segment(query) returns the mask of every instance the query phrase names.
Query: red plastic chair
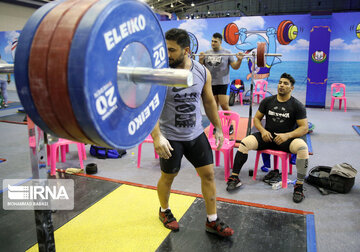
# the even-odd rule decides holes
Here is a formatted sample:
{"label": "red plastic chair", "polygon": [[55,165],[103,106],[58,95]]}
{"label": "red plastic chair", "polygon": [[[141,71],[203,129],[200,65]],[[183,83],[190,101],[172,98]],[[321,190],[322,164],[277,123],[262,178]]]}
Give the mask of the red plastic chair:
{"label": "red plastic chair", "polygon": [[345,113],[347,108],[346,103],[347,99],[346,98],[346,88],[345,84],[341,83],[333,83],[331,86],[331,104],[330,111],[332,111],[334,106],[335,100],[339,100],[339,110],[341,110],[342,100],[344,100],[344,111]]}
{"label": "red plastic chair", "polygon": [[266,96],[267,89],[268,83],[266,80],[256,80],[255,83],[255,89],[253,93],[253,102],[254,100],[255,95],[257,95],[257,103],[259,103],[259,98],[261,95],[263,100]]}
{"label": "red plastic chair", "polygon": [[[210,123],[208,139],[212,149],[215,150],[215,165],[219,167],[220,159],[220,152],[224,153],[224,160],[225,182],[230,175],[230,167],[233,168],[233,150],[235,146],[237,131],[240,119],[240,115],[238,113],[231,111],[218,111],[221,122],[224,138],[224,142],[220,151],[217,151],[217,147],[215,143],[215,139],[213,133],[214,126]],[[232,123],[234,129],[233,138],[230,138],[229,132],[229,128]]]}
{"label": "red plastic chair", "polygon": [[68,151],[68,145],[71,144],[77,144],[78,153],[80,164],[80,168],[84,170],[83,160],[87,160],[86,155],[85,144],[65,139],[59,138],[60,139],[56,142],[47,146],[48,160],[48,165],[50,165],[50,174],[52,175],[56,175],[56,164],[59,160],[58,147],[60,147],[61,155],[61,161],[64,162],[66,161],[66,154]]}
{"label": "red plastic chair", "polygon": [[264,149],[266,150],[258,150],[256,156],[255,165],[253,175],[253,180],[256,180],[257,170],[261,152],[262,153],[266,153],[274,156],[274,169],[278,169],[278,158],[280,158],[282,162],[282,186],[283,188],[287,188],[288,167],[288,163],[289,165],[289,174],[292,174],[291,153],[289,153],[281,151],[268,149]]}
{"label": "red plastic chair", "polygon": [[[150,134],[143,142],[139,144],[138,149],[138,155],[137,168],[140,168],[141,156],[142,148],[142,144],[145,143],[153,143],[153,140]],[[158,159],[159,157],[154,148],[155,159]]]}

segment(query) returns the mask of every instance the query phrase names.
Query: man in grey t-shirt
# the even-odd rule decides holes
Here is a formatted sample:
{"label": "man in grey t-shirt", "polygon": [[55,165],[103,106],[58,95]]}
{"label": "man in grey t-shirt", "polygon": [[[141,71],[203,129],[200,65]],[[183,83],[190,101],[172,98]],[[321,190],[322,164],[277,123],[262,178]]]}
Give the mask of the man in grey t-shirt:
{"label": "man in grey t-shirt", "polygon": [[[1,94],[3,97],[3,104],[0,104],[0,108],[3,105],[5,108],[8,107],[8,103],[7,86],[10,82],[10,74],[0,74],[0,84]],[[1,54],[0,56],[0,64],[7,64],[7,62],[1,59]]]}
{"label": "man in grey t-shirt", "polygon": [[[223,110],[230,110],[229,105],[229,97],[228,93],[227,93],[230,81],[229,72],[229,65],[235,70],[239,69],[244,55],[243,53],[239,52],[236,55],[237,60],[236,62],[233,56],[226,55],[222,56],[224,54],[233,54],[229,50],[222,48],[222,35],[219,33],[214,33],[211,42],[212,49],[205,52],[201,52],[199,58],[199,62],[205,66],[210,72],[212,76],[212,89],[218,108],[219,104]],[[207,57],[206,54],[211,54]]]}

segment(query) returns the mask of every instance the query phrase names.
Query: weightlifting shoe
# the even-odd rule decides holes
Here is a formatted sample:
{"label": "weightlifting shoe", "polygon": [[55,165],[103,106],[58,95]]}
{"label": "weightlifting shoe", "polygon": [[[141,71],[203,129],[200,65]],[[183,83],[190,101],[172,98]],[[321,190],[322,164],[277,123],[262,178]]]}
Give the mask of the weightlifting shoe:
{"label": "weightlifting shoe", "polygon": [[273,170],[271,171],[266,175],[264,176],[263,180],[265,183],[269,183],[271,179],[279,175],[279,170],[275,169],[277,170]]}
{"label": "weightlifting shoe", "polygon": [[294,188],[293,197],[293,201],[296,203],[300,203],[305,197],[304,193],[303,192],[303,184],[295,184]]}
{"label": "weightlifting shoe", "polygon": [[164,212],[161,212],[161,207],[159,210],[159,218],[166,228],[170,229],[176,232],[177,231],[179,231],[179,225],[176,219],[173,215],[170,209],[168,209]]}
{"label": "weightlifting shoe", "polygon": [[218,218],[217,219],[216,221],[209,222],[207,219],[206,224],[206,231],[224,237],[228,237],[233,235],[234,231],[234,230],[227,225]]}
{"label": "weightlifting shoe", "polygon": [[231,135],[235,132],[234,131],[233,125],[230,125],[229,130],[229,135]]}
{"label": "weightlifting shoe", "polygon": [[229,191],[235,190],[235,189],[240,187],[242,184],[238,176],[232,175],[228,178],[227,185],[227,186],[226,190]]}

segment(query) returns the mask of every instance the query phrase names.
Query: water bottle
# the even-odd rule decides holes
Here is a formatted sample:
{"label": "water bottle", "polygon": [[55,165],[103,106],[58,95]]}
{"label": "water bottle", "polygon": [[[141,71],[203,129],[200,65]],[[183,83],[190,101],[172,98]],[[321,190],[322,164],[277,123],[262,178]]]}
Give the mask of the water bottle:
{"label": "water bottle", "polygon": [[272,188],[273,190],[277,190],[281,188],[282,186],[282,181],[272,184]]}

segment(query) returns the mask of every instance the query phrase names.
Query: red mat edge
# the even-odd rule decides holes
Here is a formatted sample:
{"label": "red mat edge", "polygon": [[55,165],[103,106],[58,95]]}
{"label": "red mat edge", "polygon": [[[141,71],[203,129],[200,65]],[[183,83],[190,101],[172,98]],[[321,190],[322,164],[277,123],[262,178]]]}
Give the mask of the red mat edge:
{"label": "red mat edge", "polygon": [[[314,213],[313,212],[294,209],[287,208],[268,205],[248,202],[229,199],[218,197],[217,196],[217,201],[220,201],[230,203],[255,207],[260,208],[285,212],[306,215],[310,214],[314,215]],[[156,190],[157,188],[156,186],[144,185],[142,184],[129,182],[120,180],[102,177],[93,175],[83,174],[74,174],[74,175],[93,178],[96,179],[112,182],[119,183],[127,185],[139,187],[143,188]],[[180,191],[178,190],[171,190],[172,193],[180,194],[181,195],[203,198],[204,197],[200,194],[193,193]]]}

